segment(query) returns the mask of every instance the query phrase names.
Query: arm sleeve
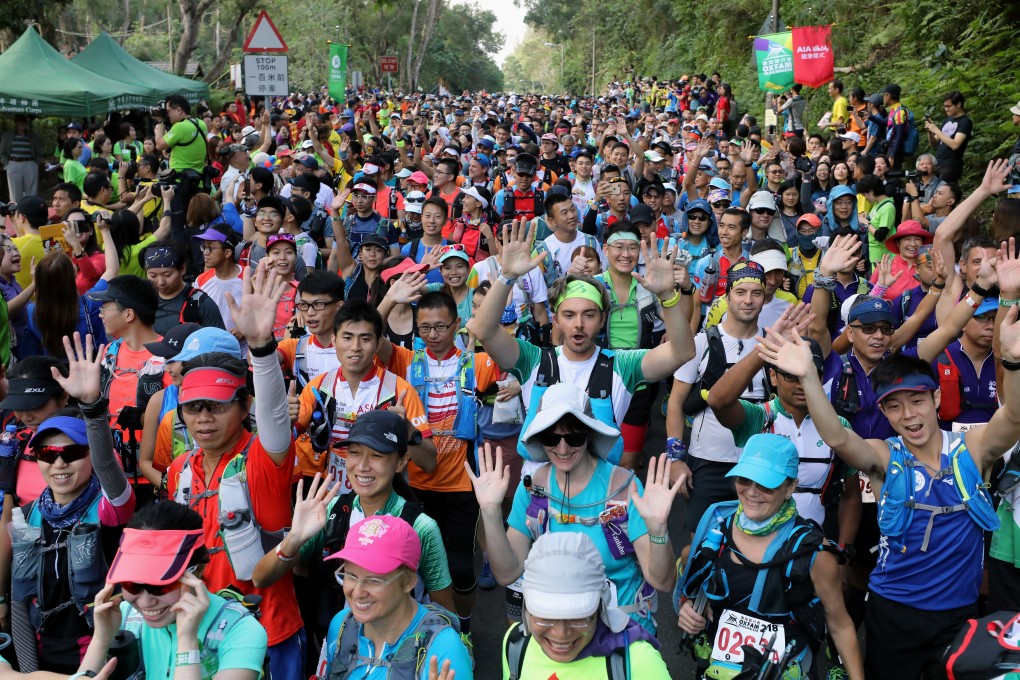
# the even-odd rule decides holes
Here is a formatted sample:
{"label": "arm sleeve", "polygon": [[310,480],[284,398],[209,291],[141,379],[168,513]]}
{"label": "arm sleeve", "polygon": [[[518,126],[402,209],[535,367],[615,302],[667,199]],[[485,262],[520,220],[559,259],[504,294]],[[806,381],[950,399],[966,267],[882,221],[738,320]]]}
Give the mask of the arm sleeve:
{"label": "arm sleeve", "polygon": [[278,452],[285,451],[290,447],[292,439],[288,410],[287,392],[277,353],[273,353],[265,357],[251,357],[255,397],[255,417],[260,439],[267,452]]}
{"label": "arm sleeve", "polygon": [[[125,504],[130,493],[128,481],[122,467],[115,454],[113,438],[108,418],[103,415],[85,418],[87,439],[91,454],[91,461],[104,493],[114,506],[120,506]],[[99,404],[107,400],[101,399]]]}
{"label": "arm sleeve", "polygon": [[597,216],[598,213],[597,204],[592,206],[592,208],[587,211],[580,232],[597,237],[598,233]]}

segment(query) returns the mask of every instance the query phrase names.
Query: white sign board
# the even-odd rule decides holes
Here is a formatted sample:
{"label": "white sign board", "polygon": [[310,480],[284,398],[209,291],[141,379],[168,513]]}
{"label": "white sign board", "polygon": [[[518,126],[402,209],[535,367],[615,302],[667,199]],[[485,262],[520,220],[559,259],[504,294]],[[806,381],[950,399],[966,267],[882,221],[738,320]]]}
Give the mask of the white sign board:
{"label": "white sign board", "polygon": [[288,66],[287,57],[282,55],[244,55],[244,73],[245,93],[250,96],[285,96],[289,94],[288,81]]}
{"label": "white sign board", "polygon": [[354,87],[362,87],[364,84],[363,73],[360,71],[351,71],[351,80],[350,85]]}

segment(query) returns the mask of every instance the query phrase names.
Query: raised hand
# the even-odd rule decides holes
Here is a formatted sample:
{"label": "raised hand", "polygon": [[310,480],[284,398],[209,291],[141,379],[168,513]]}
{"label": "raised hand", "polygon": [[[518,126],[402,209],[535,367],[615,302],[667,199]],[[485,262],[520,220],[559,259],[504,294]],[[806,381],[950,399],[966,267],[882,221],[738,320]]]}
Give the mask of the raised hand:
{"label": "raised hand", "polygon": [[810,304],[801,302],[794,306],[788,307],[772,327],[766,330],[778,336],[792,337],[795,335],[803,335],[807,330],[811,321],[814,317],[810,310]]}
{"label": "raised hand", "polygon": [[342,488],[330,474],[323,478],[320,472],[316,474],[303,495],[299,488],[291,523],[291,533],[296,535],[302,545],[309,540],[325,527],[328,515],[327,510],[329,504]]}
{"label": "raised hand", "polygon": [[665,453],[649,461],[644,492],[639,495],[636,481],[631,481],[630,499],[647,526],[650,534],[660,536],[666,535],[667,523],[674,499],[681,486],[687,480],[681,479],[670,485],[670,472],[671,462]]}
{"label": "raised hand", "polygon": [[[424,289],[428,282],[424,272],[408,272],[403,274],[398,278],[392,281],[386,297],[398,304],[412,304],[416,302],[421,298]],[[439,249],[435,247],[434,251]]]}
{"label": "raised hand", "polygon": [[649,248],[643,240],[640,244],[641,253],[646,265],[646,274],[642,276],[635,271],[631,274],[645,289],[654,294],[661,297],[673,289],[675,281],[674,262],[678,252],[678,246],[669,247],[668,242],[664,243],[661,249],[657,252]]}
{"label": "raised hand", "polygon": [[1017,243],[1015,237],[1010,237],[1008,242],[1002,242],[999,247],[996,258],[997,264],[998,283],[1001,290],[1000,297],[1007,299],[1015,299],[1020,292],[1020,257],[1017,253]]}
{"label": "raised hand", "polygon": [[80,332],[73,333],[74,347],[67,336],[63,336],[63,343],[68,360],[68,377],[64,378],[56,367],[51,367],[51,374],[69,396],[85,404],[95,403],[101,396],[100,373],[106,346],[102,345],[94,351],[91,335],[86,335],[83,349]]}
{"label": "raised hand", "polygon": [[955,275],[955,270],[947,267],[943,256],[940,250],[934,247],[931,251],[934,271],[936,276],[935,281],[944,284],[947,280],[951,270]]}
{"label": "raised hand", "polygon": [[494,460],[491,445],[486,441],[483,451],[478,457],[479,475],[475,475],[468,462],[464,463],[475,493],[476,499],[481,509],[499,508],[509,488],[510,477],[509,466],[503,464],[502,447],[496,447]]}
{"label": "raised hand", "polygon": [[275,272],[268,272],[268,259],[263,257],[253,275],[251,266],[244,269],[244,290],[240,306],[230,292],[226,294],[229,309],[236,328],[243,334],[251,347],[262,347],[270,343],[274,338],[273,329],[276,317],[278,303],[289,285]]}
{"label": "raised hand", "polygon": [[984,257],[981,261],[979,269],[975,277],[975,282],[981,287],[986,289],[996,285],[998,281],[997,270],[997,257],[994,256],[990,257]]}
{"label": "raised hand", "polygon": [[887,287],[894,283],[894,279],[892,273],[892,268],[893,254],[884,254],[878,266],[878,283],[880,286]]}
{"label": "raised hand", "polygon": [[525,220],[514,219],[511,224],[503,226],[502,251],[498,257],[502,273],[509,278],[517,278],[529,272],[539,266],[543,258],[541,254],[532,256],[532,245],[535,239],[536,227],[534,223],[528,226]]}
{"label": "raised hand", "polygon": [[1013,186],[1009,183],[1010,169],[1010,165],[1008,160],[1004,159],[998,159],[989,162],[987,168],[980,186],[981,189],[993,195],[1008,190]]}
{"label": "raised hand", "polygon": [[819,272],[826,276],[831,276],[850,267],[859,256],[858,253],[862,246],[862,241],[855,236],[847,235],[834,238],[830,243],[828,248],[823,255],[819,264]]}
{"label": "raised hand", "polygon": [[814,361],[809,344],[799,336],[789,339],[769,333],[765,338],[759,341],[758,352],[763,361],[788,374],[803,378],[816,371]]}
{"label": "raised hand", "polygon": [[64,238],[71,250],[71,254],[82,252],[82,247],[76,231],[69,222],[64,222],[63,225],[62,231]]}
{"label": "raised hand", "polygon": [[115,584],[108,584],[98,592],[94,600],[94,604],[90,609],[94,619],[94,636],[105,642],[112,642],[121,625],[122,615],[120,610],[121,594],[113,594]]}

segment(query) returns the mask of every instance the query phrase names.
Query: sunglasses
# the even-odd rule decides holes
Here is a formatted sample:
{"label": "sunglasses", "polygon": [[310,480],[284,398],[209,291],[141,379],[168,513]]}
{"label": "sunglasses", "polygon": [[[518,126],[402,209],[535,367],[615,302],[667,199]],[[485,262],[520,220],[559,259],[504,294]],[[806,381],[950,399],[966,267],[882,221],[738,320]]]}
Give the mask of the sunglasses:
{"label": "sunglasses", "polygon": [[764,214],[775,215],[776,211],[771,209],[765,208],[757,208],[750,211],[755,214],[760,215]]}
{"label": "sunglasses", "polygon": [[539,434],[539,440],[542,445],[551,448],[558,446],[561,440],[566,441],[568,447],[576,448],[584,445],[588,438],[589,433],[585,432],[579,432],[564,434],[555,433],[553,430],[546,430]]}
{"label": "sunglasses", "polygon": [[688,219],[692,221],[709,221],[709,215],[702,213],[688,213]]}
{"label": "sunglasses", "polygon": [[424,204],[427,198],[423,197],[417,198],[405,198],[405,203],[418,204]]}
{"label": "sunglasses", "polygon": [[456,244],[453,244],[442,246],[440,252],[441,254],[445,254],[449,252],[465,252],[466,248],[464,244],[460,243]]}
{"label": "sunglasses", "polygon": [[872,335],[877,332],[881,332],[885,336],[892,336],[895,331],[891,326],[872,324],[863,324],[861,325],[850,325],[850,327],[858,330],[866,335]]}
{"label": "sunglasses", "polygon": [[182,412],[188,415],[199,415],[204,409],[215,415],[221,415],[227,412],[231,407],[234,401],[225,402],[206,400],[199,400],[181,404]]}
{"label": "sunglasses", "polygon": [[[120,583],[121,590],[133,596],[139,595],[144,591],[155,597],[162,596],[180,589],[184,586],[179,579],[171,583],[162,585],[145,584],[129,582],[124,582]],[[194,565],[186,569],[185,573],[190,574],[194,574],[197,569],[198,565]]]}
{"label": "sunglasses", "polygon": [[759,492],[766,495],[774,495],[778,489],[765,487],[750,479],[738,476],[733,479],[738,486],[747,487],[751,487],[752,485],[758,488]]}
{"label": "sunglasses", "polygon": [[729,207],[730,203],[726,201],[718,201],[711,204],[713,208],[720,209],[725,209]]}
{"label": "sunglasses", "polygon": [[71,444],[62,446],[53,445],[33,447],[32,451],[38,460],[51,465],[55,463],[56,459],[59,457],[63,459],[65,463],[71,463],[83,459],[89,455],[89,446],[80,444]]}

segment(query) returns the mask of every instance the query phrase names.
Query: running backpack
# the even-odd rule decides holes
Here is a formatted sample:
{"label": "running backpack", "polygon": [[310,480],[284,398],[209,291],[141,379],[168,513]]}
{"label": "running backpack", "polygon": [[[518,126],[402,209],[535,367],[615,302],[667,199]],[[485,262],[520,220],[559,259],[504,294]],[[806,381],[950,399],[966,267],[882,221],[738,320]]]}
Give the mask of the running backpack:
{"label": "running backpack", "polygon": [[1020,612],[999,612],[979,619],[969,619],[946,650],[943,657],[945,662],[948,680],[989,680],[1002,677],[1009,671],[1020,668],[1020,640],[1017,636],[1017,627],[1020,623]]}
{"label": "running backpack", "polygon": [[[707,362],[705,370],[701,377],[691,388],[682,406],[685,417],[693,417],[705,410],[708,406],[707,401],[708,393],[712,386],[733,366],[735,362],[729,362],[718,325],[706,329],[707,348],[702,358],[707,355]],[[770,391],[767,381],[763,381],[765,394],[767,399]],[[754,388],[753,379],[748,386],[749,390]],[[756,399],[745,399],[757,403],[761,401]],[[686,433],[690,431],[689,427],[685,429]]]}
{"label": "running backpack", "polygon": [[[510,680],[521,680],[524,661],[530,637],[524,633],[521,623],[516,622],[506,638],[504,645],[504,657],[507,663]],[[609,680],[624,680],[628,679],[627,668],[629,663],[625,652],[618,649],[605,657],[606,665],[606,675]]]}
{"label": "running backpack", "polygon": [[905,109],[906,113],[906,123],[907,127],[904,145],[904,154],[911,155],[916,152],[919,144],[920,134],[916,124],[913,112]]}

